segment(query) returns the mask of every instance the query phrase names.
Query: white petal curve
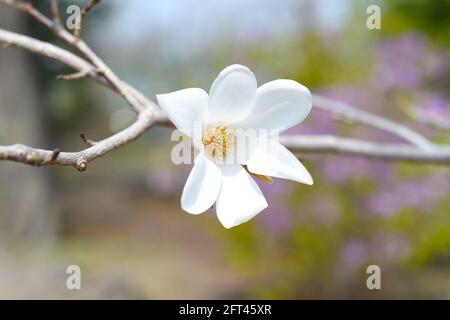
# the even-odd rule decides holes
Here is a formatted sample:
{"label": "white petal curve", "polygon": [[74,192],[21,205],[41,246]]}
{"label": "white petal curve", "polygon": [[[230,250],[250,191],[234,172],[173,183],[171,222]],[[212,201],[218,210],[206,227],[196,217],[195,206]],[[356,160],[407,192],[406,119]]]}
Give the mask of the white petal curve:
{"label": "white petal curve", "polygon": [[248,117],[238,125],[243,128],[278,130],[284,130],[296,125],[304,120],[310,112],[312,105],[312,97],[310,91],[304,86],[295,81],[291,80],[280,79],[266,83],[257,89],[256,98],[254,105]]}
{"label": "white petal curve", "polygon": [[207,116],[208,104],[208,94],[203,89],[197,88],[189,88],[170,93],[157,95],[157,99],[160,106],[166,113],[168,117],[179,130],[190,137],[193,137],[195,129],[200,128],[205,121]]}
{"label": "white petal curve", "polygon": [[181,205],[182,209],[191,214],[199,214],[209,209],[213,205],[217,198],[221,185],[222,174],[220,168],[210,160],[201,152],[197,158],[184,187],[181,199]]}
{"label": "white petal curve", "polygon": [[214,80],[209,93],[209,108],[208,123],[212,124],[216,123],[231,124],[241,120],[248,115],[252,107],[256,95],[257,81],[251,70],[244,66],[235,64],[228,67],[221,71],[217,78]]}
{"label": "white petal curve", "polygon": [[309,185],[313,185],[313,180],[310,174],[300,161],[285,147],[275,140],[259,138],[259,142],[252,155],[246,164],[250,172],[257,174],[292,180]]}
{"label": "white petal curve", "polygon": [[247,221],[252,218],[267,207],[267,203],[261,191],[256,183],[241,165],[226,165],[221,167],[223,176],[221,188],[216,203],[216,211],[219,220],[225,228],[231,228]]}

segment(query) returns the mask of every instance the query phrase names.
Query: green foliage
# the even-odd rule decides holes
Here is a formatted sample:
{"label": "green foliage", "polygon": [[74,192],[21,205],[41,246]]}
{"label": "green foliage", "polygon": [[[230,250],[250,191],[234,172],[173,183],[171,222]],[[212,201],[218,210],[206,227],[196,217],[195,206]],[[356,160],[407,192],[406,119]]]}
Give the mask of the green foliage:
{"label": "green foliage", "polygon": [[450,47],[450,20],[449,16],[450,8],[450,0],[444,0],[433,1],[423,0],[396,0],[387,2],[388,10],[387,15],[383,15],[383,31],[389,34],[396,34],[413,29],[419,30],[426,33],[433,39],[440,43],[444,44]]}

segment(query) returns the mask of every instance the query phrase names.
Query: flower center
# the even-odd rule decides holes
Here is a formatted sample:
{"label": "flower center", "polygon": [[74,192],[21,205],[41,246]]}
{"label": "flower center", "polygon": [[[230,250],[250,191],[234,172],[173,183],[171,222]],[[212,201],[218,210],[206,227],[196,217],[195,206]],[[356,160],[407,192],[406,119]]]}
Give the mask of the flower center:
{"label": "flower center", "polygon": [[232,130],[224,126],[216,126],[207,128],[203,133],[202,142],[205,147],[206,152],[210,155],[213,159],[222,160],[226,157],[227,153],[234,142],[235,138]]}

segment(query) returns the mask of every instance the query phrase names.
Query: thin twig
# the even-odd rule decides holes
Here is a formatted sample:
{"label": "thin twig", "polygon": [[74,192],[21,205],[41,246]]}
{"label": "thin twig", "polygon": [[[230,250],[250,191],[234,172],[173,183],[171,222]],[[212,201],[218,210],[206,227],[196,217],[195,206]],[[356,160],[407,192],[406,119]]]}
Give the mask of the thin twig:
{"label": "thin twig", "polygon": [[80,38],[81,34],[81,26],[83,22],[85,17],[88,13],[93,7],[101,2],[101,0],[89,0],[88,2],[83,8],[81,12],[80,23],[80,27],[75,29],[74,32],[74,36],[78,38]]}
{"label": "thin twig", "polygon": [[[0,41],[8,44],[17,46],[43,56],[54,59],[66,65],[79,72],[86,70],[90,70],[89,77],[106,86],[113,90],[118,91],[113,86],[97,68],[85,60],[74,54],[68,51],[49,43],[23,35],[16,33],[0,29]],[[156,113],[158,109],[155,103],[149,100],[140,92],[126,83],[119,80],[120,82],[120,86],[135,97],[136,102],[134,102],[136,106],[134,110],[152,109]]]}
{"label": "thin twig", "polygon": [[80,136],[84,143],[85,143],[90,146],[96,145],[98,142],[88,139],[84,133],[80,133]]}
{"label": "thin twig", "polygon": [[410,105],[408,106],[402,106],[401,109],[405,115],[416,122],[421,123],[438,130],[445,131],[450,131],[450,119],[445,116],[433,115],[429,115],[425,116],[419,111],[419,107],[414,105]]}
{"label": "thin twig", "polygon": [[90,69],[85,69],[87,70],[82,70],[75,73],[70,74],[66,75],[59,75],[56,77],[58,81],[59,80],[76,80],[87,77],[92,70]]}
{"label": "thin twig", "polygon": [[58,165],[75,167],[77,170],[82,171],[86,170],[88,163],[106,154],[111,151],[136,139],[146,132],[153,124],[153,117],[147,112],[141,112],[134,123],[125,129],[103,140],[88,148],[78,152],[56,152],[54,151],[34,148],[19,144],[7,146],[0,146],[0,160],[9,160],[35,166]]}
{"label": "thin twig", "polygon": [[407,127],[399,123],[382,117],[356,108],[347,104],[329,99],[325,97],[317,95],[313,95],[313,103],[314,107],[330,112],[338,114],[344,118],[360,123],[391,133],[421,148],[430,149],[434,147],[433,143],[423,136]]}
{"label": "thin twig", "polygon": [[104,73],[104,77],[111,85],[129,104],[137,113],[145,109],[155,112],[159,109],[158,108],[155,103],[149,100],[138,91],[129,85],[121,81],[103,61],[80,39],[76,37],[63,28],[61,24],[55,23],[32,6],[20,1],[8,0],[0,0],[28,13],[41,23],[53,31],[55,35],[75,48],[94,64],[97,73]]}
{"label": "thin twig", "polygon": [[93,66],[78,56],[68,51],[47,42],[45,42],[20,34],[0,29],[0,41],[23,48],[37,54],[45,56],[49,58],[57,60],[76,70],[91,70],[93,78],[98,78],[98,75]]}
{"label": "thin twig", "polygon": [[60,15],[58,5],[58,0],[50,0],[51,6],[51,8],[52,18],[55,23],[60,23]]}

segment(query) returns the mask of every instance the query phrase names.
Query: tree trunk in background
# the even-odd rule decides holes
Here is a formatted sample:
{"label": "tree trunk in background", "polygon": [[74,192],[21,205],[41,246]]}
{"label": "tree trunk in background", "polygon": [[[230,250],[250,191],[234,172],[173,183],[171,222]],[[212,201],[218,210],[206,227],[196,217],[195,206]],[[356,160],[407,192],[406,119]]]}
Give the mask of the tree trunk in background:
{"label": "tree trunk in background", "polygon": [[[34,168],[19,164],[6,162],[1,162],[0,167],[0,236],[2,240],[14,240],[21,239],[32,241],[46,239],[53,234],[55,222],[50,209],[50,187],[48,171],[43,168]],[[43,111],[42,94],[39,93],[33,68],[29,54],[18,48],[0,49],[0,144],[22,143],[37,147],[46,147],[43,120]],[[26,15],[3,5],[0,10],[0,27],[26,34]]]}

